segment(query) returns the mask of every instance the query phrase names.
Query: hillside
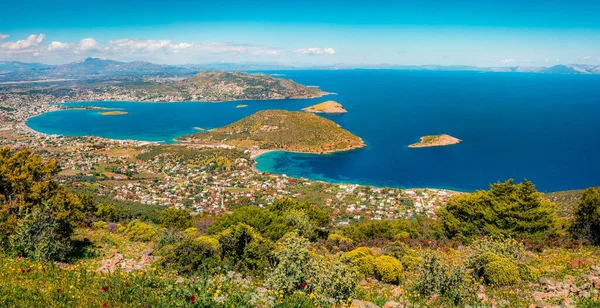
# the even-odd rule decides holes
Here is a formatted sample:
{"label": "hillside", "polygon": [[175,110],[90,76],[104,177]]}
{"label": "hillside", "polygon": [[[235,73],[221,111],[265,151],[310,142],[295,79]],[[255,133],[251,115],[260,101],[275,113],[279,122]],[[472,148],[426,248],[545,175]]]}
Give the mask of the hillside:
{"label": "hillside", "polygon": [[307,108],[302,109],[303,111],[315,113],[333,113],[337,114],[342,113],[347,113],[347,110],[339,103],[331,100],[322,103],[307,107]]}
{"label": "hillside", "polygon": [[329,120],[310,113],[294,112],[279,110],[263,110],[226,126],[212,130],[198,133],[182,138],[185,142],[208,144],[222,143],[243,148],[259,147],[261,149],[281,150],[312,153],[323,153],[360,148],[365,146],[362,140],[358,137],[340,127],[335,123]]}
{"label": "hillside", "polygon": [[178,83],[178,85],[188,93],[192,100],[212,101],[223,100],[257,99],[308,98],[318,97],[327,94],[315,87],[308,87],[297,83],[292,80],[277,78],[262,74],[252,74],[236,72],[202,72],[193,76]]}

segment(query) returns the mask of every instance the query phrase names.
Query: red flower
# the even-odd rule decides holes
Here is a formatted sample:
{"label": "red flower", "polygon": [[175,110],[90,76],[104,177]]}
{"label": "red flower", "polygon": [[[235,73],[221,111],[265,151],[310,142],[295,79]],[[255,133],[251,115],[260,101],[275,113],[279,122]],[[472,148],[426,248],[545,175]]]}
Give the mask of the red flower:
{"label": "red flower", "polygon": [[29,272],[27,273],[31,272],[32,269],[30,268],[28,268],[26,272]]}
{"label": "red flower", "polygon": [[190,296],[189,301],[190,299],[190,303],[195,303],[196,299],[195,296],[191,295],[193,296]]}
{"label": "red flower", "polygon": [[24,273],[26,271],[22,268],[20,269],[21,273]]}
{"label": "red flower", "polygon": [[58,292],[56,293],[60,293],[61,291],[61,289],[59,287],[56,291]]}
{"label": "red flower", "polygon": [[107,307],[108,306],[108,302],[104,302],[102,305],[102,307]]}
{"label": "red flower", "polygon": [[301,288],[304,289],[306,286],[306,282],[302,282],[301,284]]}
{"label": "red flower", "polygon": [[125,285],[127,288],[131,286],[129,285],[131,284],[127,283]]}
{"label": "red flower", "polygon": [[105,292],[109,290],[109,287],[108,286],[104,286],[101,288],[103,292],[104,290]]}

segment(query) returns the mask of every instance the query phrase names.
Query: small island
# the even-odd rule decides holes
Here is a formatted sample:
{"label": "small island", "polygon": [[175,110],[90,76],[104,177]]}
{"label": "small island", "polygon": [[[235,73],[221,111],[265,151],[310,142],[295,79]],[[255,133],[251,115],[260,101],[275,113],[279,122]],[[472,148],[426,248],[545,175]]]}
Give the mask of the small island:
{"label": "small island", "polygon": [[249,105],[240,104],[235,107],[237,108],[244,108],[248,106]]}
{"label": "small island", "polygon": [[311,113],[295,112],[280,110],[263,110],[223,127],[197,133],[181,138],[177,141],[208,146],[231,146],[256,151],[274,150],[307,153],[322,154],[361,148],[366,146],[362,139],[345,130],[332,121]]}
{"label": "small island", "polygon": [[124,115],[128,114],[128,112],[122,111],[109,111],[105,112],[102,112],[99,114],[107,116],[118,115]]}
{"label": "small island", "polygon": [[420,142],[407,146],[410,148],[432,147],[439,146],[446,146],[460,143],[463,141],[459,139],[446,134],[441,134],[439,135],[430,135],[421,137]]}
{"label": "small island", "polygon": [[339,103],[335,101],[331,100],[322,103],[307,107],[308,108],[301,109],[304,111],[314,113],[321,113],[334,114],[347,113],[347,110]]}

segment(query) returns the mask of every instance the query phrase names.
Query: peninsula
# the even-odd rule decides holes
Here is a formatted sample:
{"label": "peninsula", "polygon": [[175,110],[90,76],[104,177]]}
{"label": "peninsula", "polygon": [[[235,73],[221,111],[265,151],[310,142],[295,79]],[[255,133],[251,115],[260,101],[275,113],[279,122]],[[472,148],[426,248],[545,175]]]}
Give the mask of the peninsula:
{"label": "peninsula", "polygon": [[407,146],[410,148],[432,147],[437,146],[446,146],[460,143],[463,141],[459,139],[446,134],[441,134],[439,135],[430,135],[421,137],[420,142]]}
{"label": "peninsula", "polygon": [[343,113],[347,113],[347,110],[339,103],[335,101],[331,100],[330,100],[302,109],[302,110],[307,112],[316,113],[338,114]]}
{"label": "peninsula", "polygon": [[181,142],[207,145],[222,144],[246,149],[259,150],[277,150],[320,154],[361,148],[365,146],[362,139],[343,129],[339,125],[332,121],[311,113],[295,112],[280,110],[263,110],[226,126],[208,131],[200,132],[180,138]]}

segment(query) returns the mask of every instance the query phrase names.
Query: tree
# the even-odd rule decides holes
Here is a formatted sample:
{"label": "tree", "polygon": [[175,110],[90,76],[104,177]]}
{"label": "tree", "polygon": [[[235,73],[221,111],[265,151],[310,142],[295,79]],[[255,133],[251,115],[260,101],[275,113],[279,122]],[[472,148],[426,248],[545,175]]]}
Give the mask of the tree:
{"label": "tree", "polygon": [[583,193],[577,204],[573,223],[570,230],[575,237],[589,241],[592,245],[600,245],[600,188],[588,188]]}
{"label": "tree", "polygon": [[175,208],[168,208],[161,211],[159,217],[161,226],[168,228],[171,228],[179,230],[184,230],[191,227],[191,222],[192,218],[190,215],[189,211],[185,210],[179,210]]}
{"label": "tree", "polygon": [[538,238],[544,235],[549,235],[556,232],[556,217],[554,212],[555,204],[543,198],[541,193],[537,192],[534,185],[529,181],[525,180],[517,185],[511,179],[503,183],[499,182],[491,185],[489,190],[460,195],[450,200],[446,206],[440,209],[438,213],[441,218],[445,233],[450,237],[457,237],[463,241],[470,241],[473,237],[487,235],[496,237],[503,236]]}
{"label": "tree", "polygon": [[[14,239],[22,238],[34,241],[43,241],[50,240],[44,235],[52,235],[52,241],[63,243],[68,246],[70,242],[70,237],[76,224],[81,222],[83,217],[82,205],[78,197],[68,192],[53,179],[60,169],[55,160],[43,161],[39,155],[34,155],[27,149],[16,151],[6,148],[0,148],[0,241],[4,244],[4,248],[22,251],[19,247],[20,241]],[[52,249],[41,249],[33,253],[37,259],[61,259],[66,253],[54,253]],[[33,250],[24,249],[25,252]],[[8,241],[9,237],[14,240]]]}

